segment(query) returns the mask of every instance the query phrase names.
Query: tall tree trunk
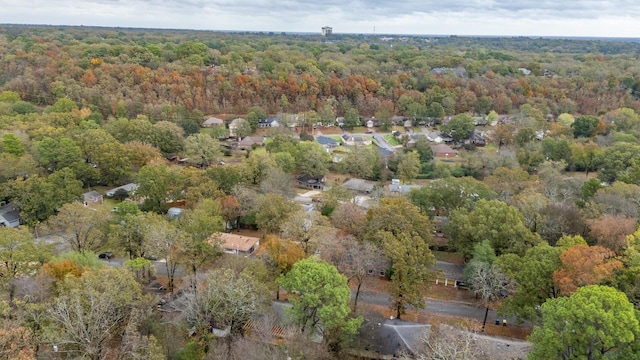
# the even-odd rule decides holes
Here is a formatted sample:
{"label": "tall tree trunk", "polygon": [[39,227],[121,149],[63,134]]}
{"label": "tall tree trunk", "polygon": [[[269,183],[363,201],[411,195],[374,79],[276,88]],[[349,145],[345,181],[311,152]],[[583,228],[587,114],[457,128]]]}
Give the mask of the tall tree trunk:
{"label": "tall tree trunk", "polygon": [[489,308],[487,304],[485,314],[482,327],[482,331],[484,334],[485,330],[485,327],[488,315]]}
{"label": "tall tree trunk", "polygon": [[359,281],[357,287],[354,302],[354,312],[356,312],[360,289],[361,289],[362,281]]}

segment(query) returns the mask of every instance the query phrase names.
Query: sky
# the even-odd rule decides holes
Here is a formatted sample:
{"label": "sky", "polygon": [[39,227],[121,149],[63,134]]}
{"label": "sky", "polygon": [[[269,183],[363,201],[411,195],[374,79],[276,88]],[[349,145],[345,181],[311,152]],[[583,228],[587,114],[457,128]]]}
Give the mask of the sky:
{"label": "sky", "polygon": [[57,0],[0,0],[0,23],[22,24],[74,25],[120,27],[279,32],[320,32],[321,26],[332,26],[334,33],[452,35],[552,36],[625,37],[640,37],[640,27],[634,19],[640,18],[640,0],[323,0]]}

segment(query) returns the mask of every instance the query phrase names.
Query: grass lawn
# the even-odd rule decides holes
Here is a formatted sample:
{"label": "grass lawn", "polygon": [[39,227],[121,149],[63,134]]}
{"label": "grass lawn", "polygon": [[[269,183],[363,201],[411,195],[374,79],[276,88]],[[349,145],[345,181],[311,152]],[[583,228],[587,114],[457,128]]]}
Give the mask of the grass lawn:
{"label": "grass lawn", "polygon": [[391,146],[397,146],[401,144],[397,141],[397,139],[392,135],[385,135],[384,138]]}

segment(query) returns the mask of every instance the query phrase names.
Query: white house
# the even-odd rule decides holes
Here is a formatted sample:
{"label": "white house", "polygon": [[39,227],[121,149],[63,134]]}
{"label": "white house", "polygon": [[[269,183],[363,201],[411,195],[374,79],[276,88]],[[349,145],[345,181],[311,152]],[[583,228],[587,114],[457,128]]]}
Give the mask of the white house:
{"label": "white house", "polygon": [[20,209],[11,203],[8,203],[0,207],[0,227],[4,226],[9,227],[16,227],[21,224]]}

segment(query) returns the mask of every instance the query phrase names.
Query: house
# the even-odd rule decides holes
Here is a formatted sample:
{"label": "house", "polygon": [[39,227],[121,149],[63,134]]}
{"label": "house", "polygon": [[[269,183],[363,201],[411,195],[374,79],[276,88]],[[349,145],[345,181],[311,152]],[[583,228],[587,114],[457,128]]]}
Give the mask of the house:
{"label": "house", "polygon": [[344,125],[344,117],[337,117],[336,119],[336,123],[339,127],[343,127]]}
{"label": "house", "polygon": [[127,192],[128,194],[132,194],[138,187],[138,185],[134,183],[130,183],[114,188],[106,192],[106,196],[110,198],[113,197],[118,190],[123,190]]}
{"label": "house", "polygon": [[103,195],[94,190],[93,190],[83,194],[83,200],[85,205],[94,204],[102,204],[104,199],[103,200]]}
{"label": "house", "polygon": [[328,150],[340,146],[340,142],[339,141],[329,137],[325,136],[316,136],[316,141],[326,149]]}
{"label": "house", "polygon": [[487,117],[481,116],[475,116],[477,117],[473,117],[474,125],[478,126],[487,125]]}
{"label": "house", "polygon": [[458,151],[453,149],[449,146],[445,144],[439,144],[431,147],[434,154],[434,156],[438,157],[451,158],[455,157],[458,155]]}
{"label": "house", "polygon": [[396,115],[391,118],[391,123],[395,126],[397,126],[404,123],[405,119],[405,117],[403,116],[398,116]]}
{"label": "house", "polygon": [[182,214],[184,210],[182,208],[176,207],[170,207],[167,211],[167,217],[171,219],[175,219],[179,218]]}
{"label": "house", "polygon": [[360,193],[366,193],[368,194],[372,192],[375,186],[375,185],[362,179],[353,178],[345,181],[343,184],[344,187],[353,192]]}
{"label": "house", "polygon": [[486,141],[485,137],[484,132],[475,129],[470,138],[471,139],[465,140],[465,143],[472,144],[476,146],[484,146],[486,145]]}
{"label": "house", "polygon": [[242,127],[246,125],[243,125],[248,122],[243,118],[237,118],[235,119],[234,119],[230,122],[228,127],[229,127],[230,136],[233,137],[237,137],[237,130]]}
{"label": "house", "polygon": [[518,72],[519,70],[523,75],[527,76],[525,75],[529,75],[531,74],[531,70],[530,70],[526,68],[518,68]]}
{"label": "house", "polygon": [[224,252],[229,254],[244,255],[250,255],[258,248],[260,240],[259,238],[229,233],[216,233],[209,238],[209,243],[213,243],[215,241],[219,238],[221,241],[222,247]]}
{"label": "house", "polygon": [[313,177],[307,174],[303,174],[297,177],[296,176],[296,181],[299,187],[318,190],[322,190],[325,184],[325,180],[323,176],[317,177]]}
{"label": "house", "polygon": [[263,146],[264,144],[264,138],[262,137],[246,137],[239,142],[238,143],[237,148],[241,150],[244,150],[251,149],[255,146]]}
{"label": "house", "polygon": [[427,132],[426,135],[427,139],[432,142],[438,143],[438,144],[443,142],[444,141],[442,135],[441,137],[441,132],[435,131],[430,131],[432,132]]}
{"label": "house", "polygon": [[21,224],[22,220],[20,213],[20,209],[12,203],[8,203],[0,207],[0,227],[16,227]]}
{"label": "house", "polygon": [[342,136],[343,143],[347,146],[367,146],[372,144],[372,142],[371,138],[365,136],[359,135],[346,135],[346,134]]}
{"label": "house", "polygon": [[406,194],[410,192],[413,189],[419,189],[423,187],[420,185],[401,184],[399,179],[392,179],[392,183],[389,186],[389,191],[402,194]]}
{"label": "house", "polygon": [[224,124],[224,120],[214,117],[210,117],[204,121],[201,125],[203,128],[207,128],[215,126],[223,126]]}
{"label": "house", "polygon": [[265,119],[259,119],[258,122],[258,127],[261,128],[277,127],[280,125],[276,117],[269,117]]}
{"label": "house", "polygon": [[366,118],[365,121],[366,126],[368,129],[372,129],[374,126],[378,126],[378,123],[376,119],[374,118]]}

